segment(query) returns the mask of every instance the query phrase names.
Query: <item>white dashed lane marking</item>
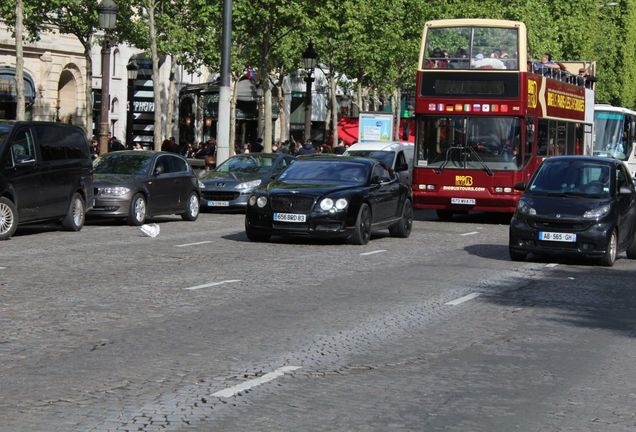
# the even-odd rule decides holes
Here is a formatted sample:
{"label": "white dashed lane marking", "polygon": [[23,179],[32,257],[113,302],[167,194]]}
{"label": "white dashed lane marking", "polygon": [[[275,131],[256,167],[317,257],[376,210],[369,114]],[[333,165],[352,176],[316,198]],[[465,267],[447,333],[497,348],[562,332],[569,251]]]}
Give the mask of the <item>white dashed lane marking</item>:
{"label": "white dashed lane marking", "polygon": [[284,366],[262,376],[228,388],[221,390],[212,394],[213,397],[228,398],[233,396],[241,392],[263,384],[273,380],[282,376],[287,372],[290,372],[301,368],[298,366]]}
{"label": "white dashed lane marking", "polygon": [[472,293],[467,295],[451,301],[450,301],[444,304],[446,305],[455,306],[473,299],[481,295],[479,294],[481,293]]}
{"label": "white dashed lane marking", "polygon": [[558,266],[558,264],[556,263],[551,263],[549,264],[548,264],[545,266],[550,268]]}
{"label": "white dashed lane marking", "polygon": [[381,253],[388,251],[386,250],[375,250],[377,251],[372,251],[359,254],[362,256],[366,256]]}
{"label": "white dashed lane marking", "polygon": [[205,244],[212,243],[212,241],[199,241],[201,242],[189,243],[177,245],[174,247],[179,247],[179,248]]}
{"label": "white dashed lane marking", "polygon": [[5,267],[0,267],[0,270],[4,270],[7,268]]}
{"label": "white dashed lane marking", "polygon": [[474,231],[472,232],[471,232],[460,234],[462,236],[466,236],[478,234],[480,233],[478,231]]}
{"label": "white dashed lane marking", "polygon": [[241,282],[241,280],[226,280],[224,281],[216,282],[205,284],[184,288],[186,290],[195,290],[226,284],[232,283]]}

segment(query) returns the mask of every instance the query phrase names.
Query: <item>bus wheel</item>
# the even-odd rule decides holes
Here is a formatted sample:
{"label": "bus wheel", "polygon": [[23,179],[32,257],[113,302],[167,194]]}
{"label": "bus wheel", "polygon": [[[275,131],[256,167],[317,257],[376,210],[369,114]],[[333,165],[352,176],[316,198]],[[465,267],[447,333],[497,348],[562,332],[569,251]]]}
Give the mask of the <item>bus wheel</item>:
{"label": "bus wheel", "polygon": [[453,217],[453,211],[447,210],[436,210],[437,216],[440,220],[447,221],[451,220]]}

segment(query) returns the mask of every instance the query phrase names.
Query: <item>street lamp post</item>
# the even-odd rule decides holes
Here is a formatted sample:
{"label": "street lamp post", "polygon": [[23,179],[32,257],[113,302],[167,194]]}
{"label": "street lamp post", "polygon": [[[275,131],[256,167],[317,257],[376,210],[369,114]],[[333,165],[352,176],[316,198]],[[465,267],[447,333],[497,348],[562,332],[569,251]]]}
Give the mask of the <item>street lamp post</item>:
{"label": "street lamp post", "polygon": [[134,130],[133,126],[134,118],[134,85],[137,78],[139,68],[134,59],[131,59],[126,67],[127,71],[128,85],[128,102],[127,121],[126,126],[127,134],[126,141],[129,148],[134,148]]}
{"label": "street lamp post", "polygon": [[109,103],[110,97],[109,93],[110,75],[110,54],[112,42],[110,31],[115,27],[118,8],[113,0],[104,0],[98,5],[99,19],[99,25],[104,31],[104,35],[101,52],[102,56],[102,75],[101,104],[99,130],[99,149],[101,155],[108,153],[109,110]]}
{"label": "street lamp post", "polygon": [[305,142],[311,140],[311,128],[312,106],[312,84],[314,80],[313,75],[312,77],[316,64],[317,58],[317,54],[311,41],[310,41],[302,56],[303,61],[306,72],[306,78],[305,76],[306,85],[305,108]]}

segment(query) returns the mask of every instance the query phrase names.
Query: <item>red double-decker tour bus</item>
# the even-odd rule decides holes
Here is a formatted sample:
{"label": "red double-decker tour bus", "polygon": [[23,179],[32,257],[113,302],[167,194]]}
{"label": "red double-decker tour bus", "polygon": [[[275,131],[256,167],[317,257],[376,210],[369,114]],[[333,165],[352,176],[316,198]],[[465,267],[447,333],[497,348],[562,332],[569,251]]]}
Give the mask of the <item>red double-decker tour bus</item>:
{"label": "red double-decker tour bus", "polygon": [[[552,155],[591,154],[594,94],[583,78],[568,72],[565,65],[551,62],[545,57],[542,62],[532,63],[527,54],[526,27],[522,22],[482,19],[435,20],[425,24],[420,54],[416,90],[416,146],[413,179],[414,204],[416,208],[436,209],[440,218],[448,219],[455,213],[472,211],[495,212],[514,212],[520,193],[512,188],[518,181],[528,181],[543,159]],[[570,62],[570,66],[592,67],[590,62]]]}

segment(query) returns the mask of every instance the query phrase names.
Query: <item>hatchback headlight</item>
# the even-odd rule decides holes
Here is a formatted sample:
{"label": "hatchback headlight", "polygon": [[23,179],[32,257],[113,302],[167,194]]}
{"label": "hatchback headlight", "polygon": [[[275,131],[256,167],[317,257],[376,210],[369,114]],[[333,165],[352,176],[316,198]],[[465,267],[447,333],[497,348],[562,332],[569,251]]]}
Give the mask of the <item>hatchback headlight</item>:
{"label": "hatchback headlight", "polygon": [[98,187],[98,194],[104,196],[110,196],[117,197],[125,195],[129,193],[130,193],[130,189],[126,187],[114,186],[116,187]]}
{"label": "hatchback headlight", "polygon": [[198,180],[198,187],[201,189],[205,189],[205,185],[202,181]]}
{"label": "hatchback headlight", "polygon": [[242,190],[247,190],[252,189],[260,185],[262,181],[260,179],[241,183],[236,186],[237,189]]}
{"label": "hatchback headlight", "polygon": [[608,204],[595,209],[590,210],[586,211],[583,215],[584,218],[589,219],[597,219],[601,218],[605,216],[610,212],[611,206]]}
{"label": "hatchback headlight", "polygon": [[522,199],[520,199],[518,203],[517,210],[518,213],[524,215],[528,215],[532,216],[536,215],[536,210],[532,207],[530,206],[526,200]]}
{"label": "hatchback headlight", "polygon": [[264,208],[267,203],[267,197],[263,196],[261,196],[257,198],[257,206],[260,208]]}

